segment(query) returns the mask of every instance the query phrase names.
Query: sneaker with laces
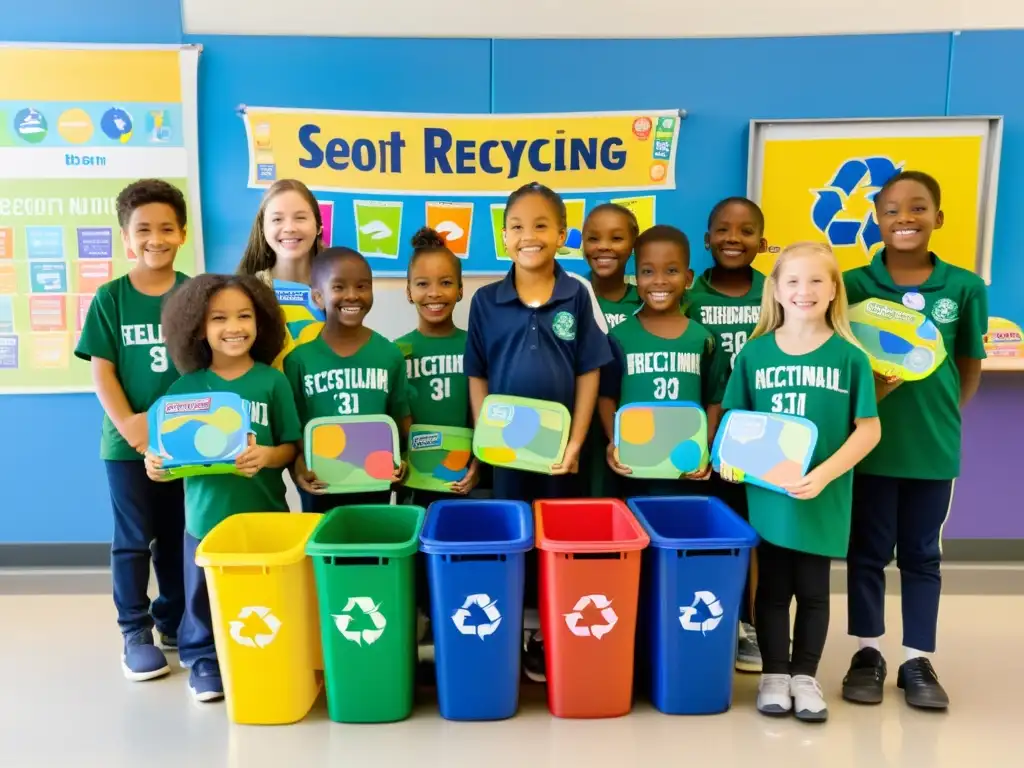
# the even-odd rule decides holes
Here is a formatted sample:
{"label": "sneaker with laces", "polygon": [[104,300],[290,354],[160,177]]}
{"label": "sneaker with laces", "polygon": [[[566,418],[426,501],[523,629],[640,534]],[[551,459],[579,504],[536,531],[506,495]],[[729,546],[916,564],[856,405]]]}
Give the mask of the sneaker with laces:
{"label": "sneaker with laces", "polygon": [[828,717],[827,705],[824,699],[821,687],[817,680],[813,677],[805,675],[796,675],[791,678],[790,689],[793,700],[793,707],[796,718],[802,721],[817,723],[826,721]]}
{"label": "sneaker with laces", "polygon": [[546,671],[543,638],[540,630],[527,630],[524,640],[523,668],[528,678],[533,682],[546,683]]}
{"label": "sneaker with laces", "polygon": [[861,649],[853,656],[850,667],[843,681],[842,690],[842,697],[846,700],[854,703],[867,704],[878,704],[882,702],[884,693],[884,684],[887,674],[887,665],[881,653],[876,649],[868,647]]}
{"label": "sneaker with laces", "polygon": [[751,625],[744,623],[740,626],[735,663],[736,670],[741,672],[758,673],[762,672],[762,661],[761,654],[757,640],[755,628]]}
{"label": "sneaker with laces", "polygon": [[757,708],[760,713],[770,716],[784,716],[789,715],[792,709],[791,680],[790,675],[780,674],[762,674],[758,685]]}
{"label": "sneaker with laces", "polygon": [[124,675],[128,680],[138,682],[159,678],[170,674],[170,668],[162,651],[154,645],[152,632],[146,631],[125,637],[122,659],[122,667]]}
{"label": "sneaker with laces", "polygon": [[218,661],[211,659],[199,659],[191,667],[189,677],[189,688],[194,699],[198,702],[211,702],[224,698],[223,684]]}
{"label": "sneaker with laces", "polygon": [[922,657],[909,660],[898,668],[897,687],[904,690],[907,704],[916,708],[935,710],[946,710],[949,706],[949,698],[939,681],[929,659]]}

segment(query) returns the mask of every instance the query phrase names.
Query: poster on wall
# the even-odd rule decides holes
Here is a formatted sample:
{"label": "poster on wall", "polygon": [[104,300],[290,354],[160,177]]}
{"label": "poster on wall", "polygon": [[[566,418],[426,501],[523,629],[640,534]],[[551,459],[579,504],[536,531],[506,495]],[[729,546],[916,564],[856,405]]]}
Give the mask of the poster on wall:
{"label": "poster on wall", "polygon": [[921,170],[935,177],[941,186],[945,225],[933,234],[931,248],[946,261],[977,273],[991,283],[991,259],[1002,130],[1001,117],[969,117],[957,118],[811,120],[751,121],[748,163],[748,196],[760,204],[764,212],[769,252],[759,257],[754,266],[767,273],[779,249],[790,243],[808,240],[829,242],[844,270],[866,264],[883,245],[873,202],[875,194],[888,179],[902,170]]}
{"label": "poster on wall", "polygon": [[188,240],[177,255],[176,268],[191,275],[203,269],[197,163],[196,80],[199,48],[91,46],[87,47],[0,45],[0,182],[0,394],[92,391],[90,366],[72,355],[93,295],[101,285],[128,272],[135,256],[123,248],[114,201],[121,189],[138,178],[158,177],[183,190],[189,205]]}
{"label": "poster on wall", "polygon": [[676,189],[676,159],[681,118],[679,110],[552,114],[460,115],[335,111],[246,106],[242,111],[248,143],[250,188],[266,189],[279,179],[296,178],[308,185],[323,205],[332,205],[332,244],[354,246],[368,258],[377,276],[405,276],[411,249],[408,242],[415,231],[426,224],[441,232],[453,252],[462,259],[465,274],[501,274],[511,265],[502,240],[504,198],[521,185],[537,181],[558,191],[566,201],[567,237],[558,257],[564,266],[578,272],[588,271],[582,256],[582,225],[587,212],[600,203],[617,202],[634,211],[642,230],[655,222],[659,196]]}

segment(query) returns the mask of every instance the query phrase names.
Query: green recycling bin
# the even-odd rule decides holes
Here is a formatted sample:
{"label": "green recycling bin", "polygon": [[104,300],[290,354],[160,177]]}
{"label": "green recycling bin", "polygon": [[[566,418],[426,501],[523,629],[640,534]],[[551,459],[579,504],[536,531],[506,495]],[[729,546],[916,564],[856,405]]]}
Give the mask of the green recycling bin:
{"label": "green recycling bin", "polygon": [[326,514],[309,539],[305,550],[313,561],[318,598],[328,709],[331,720],[343,723],[382,723],[407,719],[413,708],[416,657],[415,558],[426,510],[412,505],[355,505],[336,508]]}

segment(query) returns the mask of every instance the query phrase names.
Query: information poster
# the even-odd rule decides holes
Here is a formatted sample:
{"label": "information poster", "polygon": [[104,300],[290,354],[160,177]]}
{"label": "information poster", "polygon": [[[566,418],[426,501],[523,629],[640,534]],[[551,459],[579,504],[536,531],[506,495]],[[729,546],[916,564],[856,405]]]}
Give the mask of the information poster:
{"label": "information poster", "polygon": [[656,222],[658,196],[676,189],[675,169],[681,119],[678,110],[623,112],[501,115],[458,115],[308,110],[249,106],[243,109],[250,161],[249,187],[264,189],[280,179],[297,177],[314,191],[321,203],[333,202],[332,243],[358,248],[370,261],[376,275],[404,277],[411,252],[410,239],[416,230],[427,224],[444,236],[451,251],[464,261],[465,274],[497,274],[508,269],[510,261],[502,239],[504,200],[514,189],[531,182],[543,183],[563,195],[567,211],[566,244],[557,255],[564,266],[578,272],[587,272],[582,250],[582,226],[587,213],[598,204],[615,201],[635,212],[642,230]]}
{"label": "information poster", "polygon": [[101,285],[128,272],[136,258],[123,247],[114,199],[125,186],[138,178],[159,177],[181,188],[189,205],[188,240],[177,256],[176,269],[193,275],[202,268],[196,144],[195,96],[198,50],[193,48],[78,47],[35,47],[0,46],[0,184],[0,394],[91,391],[90,367],[72,354],[93,297]]}

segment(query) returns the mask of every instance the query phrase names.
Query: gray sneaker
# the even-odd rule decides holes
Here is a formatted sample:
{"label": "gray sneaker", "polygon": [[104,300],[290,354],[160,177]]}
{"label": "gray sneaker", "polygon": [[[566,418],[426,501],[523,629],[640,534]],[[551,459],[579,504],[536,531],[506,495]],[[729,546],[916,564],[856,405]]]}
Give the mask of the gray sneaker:
{"label": "gray sneaker", "polygon": [[735,665],[736,671],[751,673],[760,673],[762,669],[762,659],[756,636],[756,631],[754,627],[748,624],[741,624],[738,639]]}
{"label": "gray sneaker", "polygon": [[815,678],[804,675],[796,675],[791,678],[791,693],[794,700],[794,707],[796,718],[802,721],[817,723],[826,721],[828,717],[827,706],[819,683]]}
{"label": "gray sneaker", "polygon": [[760,713],[770,716],[782,716],[789,715],[792,710],[791,679],[789,675],[777,674],[763,674],[760,679],[756,706]]}

